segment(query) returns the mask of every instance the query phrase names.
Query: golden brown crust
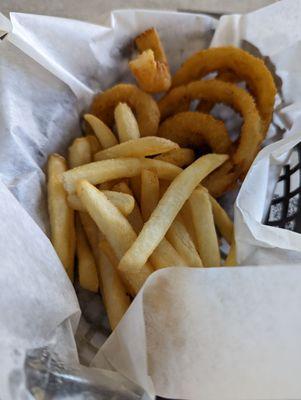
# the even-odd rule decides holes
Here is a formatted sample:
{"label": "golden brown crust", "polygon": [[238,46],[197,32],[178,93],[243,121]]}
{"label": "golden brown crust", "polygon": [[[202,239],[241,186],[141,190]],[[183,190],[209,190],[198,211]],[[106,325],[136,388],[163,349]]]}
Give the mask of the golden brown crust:
{"label": "golden brown crust", "polygon": [[234,164],[239,164],[244,172],[249,166],[249,161],[254,159],[255,155],[257,154],[258,148],[263,139],[261,121],[254,101],[249,93],[233,84],[212,79],[214,80],[204,80],[193,82],[187,85],[177,87],[173,89],[159,101],[159,107],[162,119],[174,114],[174,110],[177,106],[179,99],[190,101],[197,99],[200,100],[209,100],[215,103],[223,103],[229,106],[242,115],[244,122],[242,126],[238,149],[232,157]]}
{"label": "golden brown crust", "polygon": [[[215,78],[216,79],[222,80],[223,82],[236,83],[240,82],[240,80],[233,72],[229,71],[222,71],[217,74]],[[196,111],[202,112],[205,113],[210,113],[214,105],[215,104],[209,101],[200,101],[196,109]]]}
{"label": "golden brown crust", "polygon": [[228,160],[220,167],[214,171],[206,178],[202,181],[202,185],[207,188],[210,193],[213,197],[219,197],[223,194],[230,190],[234,189],[237,183],[238,178],[241,176],[241,171],[239,166],[235,167],[232,162]]}
{"label": "golden brown crust", "polygon": [[153,51],[149,49],[145,51],[135,59],[129,62],[129,66],[139,85],[141,89],[149,93],[156,93],[166,91],[170,88],[171,84],[171,78],[168,66],[167,64],[159,61],[155,60]]}
{"label": "golden brown crust", "polygon": [[156,29],[152,27],[143,32],[135,38],[135,43],[140,53],[144,51],[149,49],[153,50],[155,58],[159,62],[167,64],[168,63],[164,49],[157,31]]}
{"label": "golden brown crust", "polygon": [[169,90],[171,83],[171,77],[167,58],[159,36],[155,28],[150,28],[136,37],[135,42],[138,49],[141,54],[135,59],[128,64],[139,85],[143,90],[149,93],[155,93]]}
{"label": "golden brown crust", "polygon": [[198,150],[206,143],[212,150],[212,152],[223,154],[224,153],[229,153],[232,144],[224,124],[222,121],[216,119],[210,115],[197,112],[188,111],[186,112],[179,113],[165,120],[160,126],[158,132],[158,136],[167,138],[177,143],[182,147],[189,147]]}
{"label": "golden brown crust", "polygon": [[119,84],[101,93],[100,93],[95,96],[91,106],[90,112],[99,118],[110,127],[112,128],[114,123],[114,111],[119,102],[127,103],[134,113],[137,120],[141,136],[156,136],[160,118],[160,113],[157,105],[151,96],[145,93],[136,86],[129,84]]}
{"label": "golden brown crust", "polygon": [[[243,116],[244,120],[241,130],[241,133],[237,148],[231,158],[231,163],[228,167],[227,172],[222,169],[217,170],[214,175],[214,185],[224,189],[219,190],[213,189],[212,194],[222,194],[227,188],[233,184],[233,180],[247,172],[258,151],[260,145],[263,139],[261,121],[255,104],[253,99],[249,93],[233,84],[220,81],[221,80],[201,80],[182,86],[177,87],[170,91],[159,103],[159,108],[163,119],[174,114],[176,108],[180,99],[185,99],[186,101],[199,100],[208,100],[214,103],[223,103],[231,107]],[[226,179],[225,175],[229,175]],[[212,179],[209,176],[208,180]]]}
{"label": "golden brown crust", "polygon": [[176,87],[202,78],[211,72],[220,71],[225,71],[234,73],[238,79],[245,81],[250,91],[254,96],[263,125],[263,134],[266,134],[271,121],[275,98],[276,88],[272,75],[262,60],[248,53],[241,49],[229,46],[229,47],[212,48],[200,51],[190,57],[180,68],[174,75],[172,83],[172,87]]}

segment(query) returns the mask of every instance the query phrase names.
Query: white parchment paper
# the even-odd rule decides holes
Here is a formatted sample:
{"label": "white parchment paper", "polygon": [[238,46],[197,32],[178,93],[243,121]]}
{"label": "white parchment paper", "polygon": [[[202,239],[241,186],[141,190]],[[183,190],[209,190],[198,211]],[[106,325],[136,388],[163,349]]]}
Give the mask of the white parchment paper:
{"label": "white parchment paper", "polygon": [[[300,274],[300,235],[286,230],[264,226],[262,222],[266,208],[266,197],[270,199],[281,169],[293,146],[299,142],[301,137],[301,127],[298,121],[300,100],[298,63],[299,36],[301,32],[297,21],[301,16],[300,2],[286,1],[245,16],[225,16],[220,20],[210,46],[233,44],[268,57],[267,61],[281,79],[277,81],[279,93],[274,121],[280,128],[293,128],[285,134],[289,137],[263,150],[247,177],[239,195],[236,208],[236,236],[239,258],[243,265],[274,265],[273,269],[266,267],[196,271],[175,269],[157,273],[149,280],[125,317],[93,361],[93,365],[110,365],[140,384],[147,390],[165,397],[189,399],[265,399],[300,398],[301,388],[294,372],[301,353],[300,341],[291,328],[300,318],[291,314],[292,309],[287,310],[289,292],[296,294],[299,288],[294,289],[288,281],[290,274]],[[274,267],[285,262],[286,267]],[[281,43],[277,47],[277,37]]]}
{"label": "white parchment paper", "polygon": [[[157,26],[173,70],[190,54],[209,45],[235,44],[243,47],[247,44],[269,58],[282,80],[280,98],[275,121],[283,128],[290,127],[299,114],[300,92],[298,63],[301,8],[299,0],[286,0],[268,8],[243,16],[225,16],[219,23],[211,17],[191,14],[128,10],[114,12],[105,27],[50,17],[12,13],[10,22],[0,17],[0,30],[9,33],[0,44],[1,113],[0,142],[1,211],[4,223],[0,225],[1,259],[0,342],[7,347],[2,362],[6,369],[0,380],[0,390],[10,399],[9,375],[12,369],[22,364],[22,356],[17,360],[11,355],[15,348],[25,350],[54,341],[63,321],[71,321],[63,340],[71,344],[70,356],[76,356],[72,335],[77,323],[79,310],[75,294],[45,234],[48,230],[45,196],[45,165],[48,155],[54,151],[64,153],[71,140],[80,133],[79,116],[89,103],[94,93],[122,80],[130,80],[126,65],[134,50],[131,43],[133,36],[151,26]],[[285,263],[287,267],[196,270],[168,269],[152,276],[93,362],[96,367],[114,368],[140,385],[151,394],[184,399],[301,398],[300,378],[294,374],[300,369],[301,350],[298,336],[300,322],[299,313],[301,302],[299,268],[291,266],[292,258],[286,256],[288,248],[282,245],[282,257],[277,263]],[[243,215],[235,221],[239,255],[242,260],[249,251],[248,246],[253,246],[253,253],[263,246],[251,234],[246,244],[238,239],[245,225],[252,231],[251,220],[259,217],[245,208],[244,193],[256,191],[258,196],[252,200],[261,208],[270,189],[267,180],[260,187],[252,182],[252,169],[246,180],[237,206]],[[265,177],[263,172],[276,157],[265,150],[263,163],[257,173]],[[285,152],[297,141],[299,125],[294,126]],[[275,186],[276,174],[270,183]],[[259,256],[255,263],[263,264]],[[279,144],[280,158],[283,144]],[[7,315],[15,321],[9,323]]]}

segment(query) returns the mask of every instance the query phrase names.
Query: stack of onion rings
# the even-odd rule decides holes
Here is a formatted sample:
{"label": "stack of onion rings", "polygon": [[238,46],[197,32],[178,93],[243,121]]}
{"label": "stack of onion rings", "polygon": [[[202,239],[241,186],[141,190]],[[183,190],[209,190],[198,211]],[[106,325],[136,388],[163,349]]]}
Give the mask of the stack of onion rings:
{"label": "stack of onion rings", "polygon": [[[171,80],[167,58],[157,31],[152,27],[136,37],[135,43],[141,55],[129,65],[141,89],[134,85],[126,84],[119,84],[95,97],[91,107],[91,113],[96,115],[112,128],[114,124],[114,110],[120,101],[127,103],[136,116],[141,136],[151,136],[158,135],[177,142],[181,147],[190,148],[198,152],[207,152],[209,148],[212,152],[230,154],[230,159],[205,179],[204,184],[214,196],[218,197],[235,186],[238,181],[244,178],[254,159],[266,134],[272,119],[276,90],[272,74],[262,60],[239,48],[231,47],[210,48],[196,53],[184,62]],[[232,108],[242,116],[243,122],[239,139],[232,143],[224,123],[209,114],[216,103],[222,103]],[[146,92],[153,93],[169,89],[171,83],[172,88],[158,103]],[[198,100],[196,111],[190,111],[191,103]],[[216,74],[215,79],[201,79],[212,73]],[[236,86],[240,82],[245,82],[247,90]]]}
{"label": "stack of onion rings", "polygon": [[[262,123],[254,101],[251,95],[246,91],[231,83],[224,82],[219,80],[204,80],[202,81],[197,81],[172,89],[159,103],[159,107],[162,119],[173,116],[176,112],[179,100],[184,99],[188,102],[195,100],[205,100],[217,103],[223,103],[230,106],[244,118],[240,138],[238,145],[226,167],[221,167],[215,172],[214,176],[209,176],[206,183],[207,187],[213,195],[219,196],[235,184],[235,182],[239,176],[243,176],[248,170],[258,151],[263,138],[262,127]],[[159,133],[165,130],[170,123],[170,119],[165,120],[159,129]],[[212,190],[212,183],[213,179],[215,188],[220,188]],[[187,143],[182,144],[187,146]]]}
{"label": "stack of onion rings", "polygon": [[262,122],[264,135],[265,135],[271,122],[276,92],[276,87],[272,75],[262,60],[254,56],[239,48],[231,47],[222,47],[218,48],[211,48],[198,52],[185,61],[178,71],[175,74],[172,81],[172,87],[176,87],[200,79],[213,72],[221,72],[225,71],[230,72],[237,76],[238,80],[245,81],[249,90],[254,97]]}

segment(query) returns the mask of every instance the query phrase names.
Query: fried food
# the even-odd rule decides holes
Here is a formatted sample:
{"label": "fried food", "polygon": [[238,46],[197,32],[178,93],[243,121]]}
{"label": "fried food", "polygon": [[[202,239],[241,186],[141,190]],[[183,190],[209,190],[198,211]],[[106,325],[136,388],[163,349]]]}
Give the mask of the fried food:
{"label": "fried food", "polygon": [[84,117],[85,121],[89,123],[92,128],[95,135],[98,139],[101,145],[104,149],[111,147],[118,144],[117,138],[116,138],[114,134],[111,130],[105,123],[95,116],[91,114],[85,114]]}
{"label": "fried food", "polygon": [[166,91],[171,87],[171,79],[169,67],[166,55],[158,33],[155,28],[150,28],[135,38],[135,43],[137,48],[141,54],[136,59],[129,62],[129,66],[139,85],[144,91],[151,93]]}
{"label": "fried food", "polygon": [[184,259],[184,264],[182,265],[193,267],[202,267],[203,265],[202,261],[199,255],[191,237],[184,224],[179,214],[170,227],[166,235],[166,237],[171,244]]}
{"label": "fried food", "polygon": [[150,257],[150,261],[156,270],[173,266],[183,266],[187,265],[184,258],[177,251],[169,241],[165,238],[163,238],[158,245],[154,250]]}
{"label": "fried food", "polygon": [[230,152],[232,143],[223,122],[214,118],[213,116],[207,114],[196,112],[189,111],[185,112],[179,113],[165,120],[160,126],[158,132],[158,136],[163,137],[177,143],[182,147],[187,147],[192,148],[195,150],[200,150],[205,143],[210,147],[213,153],[226,154]]}
{"label": "fried food", "polygon": [[75,238],[74,213],[72,209],[68,207],[67,195],[64,189],[62,181],[62,175],[67,169],[67,164],[65,159],[61,156],[57,154],[52,154],[48,160],[47,171],[48,181],[47,185],[48,203],[48,208],[50,223],[51,237],[51,241],[71,281],[73,281],[74,269]]}
{"label": "fried food", "polygon": [[[135,201],[134,207],[132,212],[131,213],[127,218],[134,230],[137,235],[138,235],[142,228],[144,223],[143,220],[140,209],[138,205],[137,201]],[[132,191],[126,183],[122,181],[114,186],[112,189],[118,192],[125,193],[123,194],[128,194],[134,197],[134,195]]]}
{"label": "fried food", "polygon": [[171,180],[183,170],[174,165],[163,161],[144,158],[118,158],[90,163],[67,171],[63,175],[63,181],[65,189],[70,193],[74,193],[76,189],[76,183],[81,179],[85,179],[94,185],[120,178],[126,178],[140,175],[142,169],[155,169],[160,179]]}
{"label": "fried food", "polygon": [[148,220],[144,225],[137,239],[123,257],[120,262],[118,269],[123,272],[128,271],[140,271],[143,266],[165,235],[176,216],[197,185],[211,172],[227,160],[228,156],[224,155],[208,154],[200,158],[180,173],[171,183]]}
{"label": "fried food", "polygon": [[194,190],[188,201],[190,207],[192,218],[192,222],[195,230],[197,243],[197,249],[200,256],[205,267],[215,267],[220,266],[221,261],[220,257],[219,246],[217,235],[215,228],[212,207],[210,202],[209,195],[206,191]]}
{"label": "fried food", "polygon": [[[133,229],[125,217],[120,212],[107,198],[104,194],[85,180],[80,180],[77,185],[77,193],[89,214],[112,247],[114,252],[119,260],[135,241],[137,237]],[[134,295],[138,292],[144,282],[154,269],[146,262],[141,266],[140,271],[125,271],[121,272],[121,276],[130,293]]]}
{"label": "fried food", "polygon": [[91,106],[90,112],[102,120],[107,125],[112,129],[114,122],[114,111],[118,103],[127,103],[135,115],[137,120],[141,136],[155,136],[158,128],[160,117],[160,113],[157,105],[153,98],[134,85],[128,84],[119,84],[101,93],[100,93],[95,96]]}
{"label": "fried food", "polygon": [[[255,104],[252,97],[244,90],[230,83],[223,82],[218,80],[210,80],[206,81],[199,81],[193,82],[185,86],[180,86],[171,90],[159,103],[159,107],[163,118],[173,115],[178,100],[184,97],[188,100],[200,99],[204,99],[228,105],[241,114],[244,119],[238,145],[227,164],[227,168],[223,166],[219,171],[215,171],[214,178],[209,177],[204,184],[210,191],[211,194],[218,196],[222,194],[227,190],[234,185],[238,177],[243,175],[247,172],[257,153],[260,145],[263,139],[261,121]],[[213,192],[211,189],[212,184],[212,180],[215,187]]]}
{"label": "fried food", "polygon": [[93,155],[97,152],[101,150],[101,145],[98,139],[95,135],[91,134],[90,134],[86,136],[86,138],[89,142],[90,143],[90,147],[92,155]]}
{"label": "fried food", "polygon": [[127,141],[114,146],[108,149],[102,150],[100,152],[96,153],[94,157],[95,161],[99,161],[109,159],[125,157],[141,157],[150,156],[162,153],[178,148],[178,144],[167,139],[154,136],[150,136],[148,137],[140,138],[132,140]]}
{"label": "fried food", "polygon": [[213,197],[217,198],[221,196],[225,193],[236,188],[237,182],[242,175],[242,171],[239,166],[235,166],[231,160],[227,160],[222,166],[214,171],[207,177],[203,180],[202,185],[207,188],[209,192]]}
{"label": "fried food", "polygon": [[103,283],[103,298],[111,329],[114,330],[117,325],[127,310],[130,304],[130,299],[116,269],[118,264],[118,260],[108,242],[104,238],[99,242],[100,256],[100,272]]}
{"label": "fried food", "polygon": [[92,156],[90,141],[87,136],[85,137],[76,138],[71,145],[68,150],[68,163],[70,168],[74,168],[87,163],[91,162]]}
{"label": "fried food", "polygon": [[171,77],[168,65],[157,60],[155,60],[154,52],[150,49],[144,51],[135,59],[129,62],[129,66],[141,89],[148,93],[155,93],[159,92],[166,91],[170,88],[171,84]]}
{"label": "fried food", "polygon": [[265,64],[264,61],[239,48],[229,46],[227,47],[211,48],[199,51],[186,60],[175,74],[172,81],[172,87],[176,87],[194,81],[198,80],[215,71],[221,72],[225,71],[234,73],[238,79],[246,82],[247,86],[254,97],[262,122],[262,132],[265,136],[271,121],[274,106],[276,91],[276,87],[271,73]]}
{"label": "fried food", "polygon": [[233,227],[233,223],[230,218],[226,212],[217,201],[214,197],[210,196],[209,197],[210,201],[214,218],[214,222],[220,233],[226,240],[229,244],[231,244],[233,235],[234,228]]}
{"label": "fried food", "polygon": [[[182,258],[173,246],[169,243],[167,239],[163,238],[162,240],[150,257],[150,261],[155,269],[159,269],[171,266],[184,265],[185,263],[184,259]],[[128,216],[128,220],[134,229],[137,235],[141,230],[144,223],[141,213],[137,203],[136,202],[133,212]],[[144,214],[148,213],[150,215],[153,210],[157,204],[159,198],[158,193],[153,184],[152,187],[157,193],[150,193],[151,190],[148,190],[148,194],[152,195],[152,200],[148,199],[147,206],[147,211],[145,201],[142,195],[142,202],[141,207],[143,211],[144,208]],[[121,192],[131,194],[131,191],[127,185],[123,182],[115,185],[113,189],[120,190]],[[149,180],[144,180],[144,185],[150,183]],[[141,172],[146,171],[150,172],[150,170],[144,170]],[[144,220],[146,220],[145,215]]]}
{"label": "fried food", "polygon": [[164,49],[157,31],[155,28],[150,28],[137,36],[134,41],[137,48],[140,52],[142,52],[148,49],[151,49],[154,53],[156,61],[157,60],[162,63],[166,63],[167,64],[168,62]]}
{"label": "fried food", "polygon": [[[115,191],[109,190],[101,190],[106,196],[119,210],[122,214],[126,216],[130,214],[133,210],[135,202],[134,197],[123,193],[119,193]],[[76,194],[69,194],[67,198],[69,207],[75,210],[80,211],[86,211],[82,203],[79,198]]]}
{"label": "fried food", "polygon": [[140,133],[137,121],[130,107],[125,103],[118,103],[114,111],[114,116],[120,144],[129,140],[136,139],[140,138]]}
{"label": "fried food", "polygon": [[[215,78],[216,79],[224,81],[224,82],[237,83],[241,81],[233,72],[228,71],[224,71],[218,73]],[[196,111],[202,112],[205,113],[210,113],[210,112],[214,106],[214,102],[204,100],[199,102],[198,106],[196,107]]]}
{"label": "fried food", "polygon": [[155,171],[144,169],[141,172],[141,210],[144,221],[148,220],[152,212],[156,206],[159,200],[160,192],[159,180],[158,176]]}
{"label": "fried food", "polygon": [[87,290],[94,292],[98,292],[99,286],[96,264],[90,247],[87,240],[85,233],[81,224],[79,215],[76,215],[76,253],[78,265],[78,271],[79,283],[81,287]]}
{"label": "fried food", "polygon": [[131,178],[130,179],[130,185],[131,189],[133,192],[135,198],[140,205],[141,195],[141,177],[142,176],[138,175]]}
{"label": "fried food", "polygon": [[185,167],[191,164],[195,159],[195,154],[193,150],[188,148],[178,148],[159,155],[155,157],[155,159],[171,163],[181,168]]}

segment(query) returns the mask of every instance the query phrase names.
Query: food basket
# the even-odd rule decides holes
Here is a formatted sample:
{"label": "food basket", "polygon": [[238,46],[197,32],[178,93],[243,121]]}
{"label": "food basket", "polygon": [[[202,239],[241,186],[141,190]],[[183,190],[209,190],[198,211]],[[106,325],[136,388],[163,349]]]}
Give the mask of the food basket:
{"label": "food basket", "polygon": [[[6,400],[23,398],[76,399],[136,399],[161,397],[188,399],[297,399],[301,397],[301,383],[298,375],[301,365],[300,339],[301,273],[301,217],[300,170],[301,106],[300,30],[301,3],[296,0],[284,0],[265,8],[245,15],[227,15],[217,19],[206,15],[161,11],[131,10],[115,11],[99,25],[45,16],[11,13],[9,20],[1,14],[0,73],[1,80],[0,175],[0,251],[2,263],[0,306],[0,346],[1,362],[0,397]],[[47,210],[45,169],[48,156],[55,152],[65,155],[72,141],[83,132],[82,115],[87,111],[95,94],[119,82],[134,82],[127,65],[134,53],[133,38],[151,26],[159,31],[173,73],[189,55],[203,48],[231,45],[240,47],[265,60],[276,80],[277,96],[273,120],[263,149],[257,156],[238,193],[233,191],[222,198],[222,205],[235,216],[235,234],[239,267],[205,268],[196,269],[172,267],[153,273],[145,283],[116,329],[111,333],[100,296],[72,286],[49,240],[49,220]],[[226,110],[224,117],[227,127],[235,133],[242,121]]]}

